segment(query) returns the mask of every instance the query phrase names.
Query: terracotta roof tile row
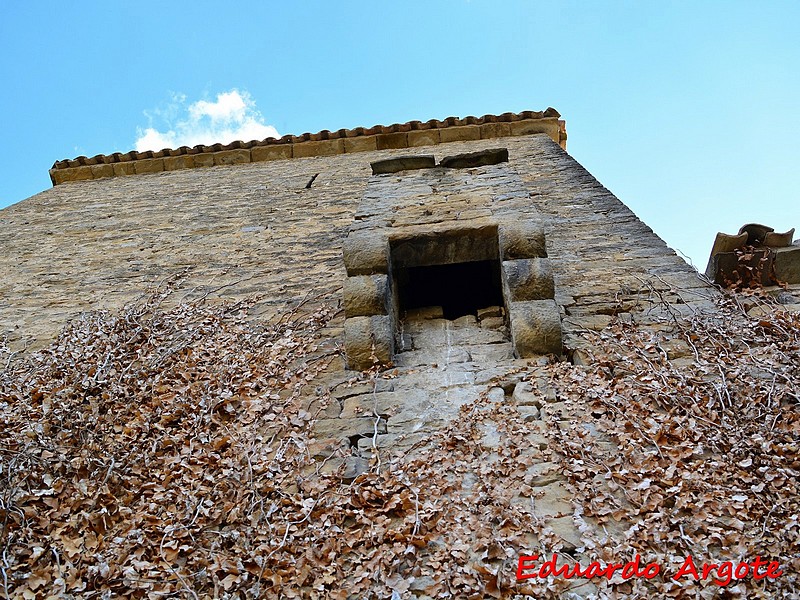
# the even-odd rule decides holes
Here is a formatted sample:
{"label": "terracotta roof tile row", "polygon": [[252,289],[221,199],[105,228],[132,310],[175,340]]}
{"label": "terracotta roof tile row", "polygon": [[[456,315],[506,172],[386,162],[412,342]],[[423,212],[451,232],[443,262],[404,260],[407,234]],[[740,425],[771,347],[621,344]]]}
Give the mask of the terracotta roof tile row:
{"label": "terracotta roof tile row", "polygon": [[[518,113],[504,113],[500,115],[469,116],[461,118],[449,117],[443,120],[415,121],[385,126],[380,124],[369,128],[360,127],[335,131],[324,130],[317,133],[306,133],[246,142],[236,141],[229,144],[198,145],[193,147],[183,146],[178,148],[139,152],[133,151],[88,157],[84,156],[55,162],[50,172],[54,185],[66,181],[89,179],[111,176],[135,174],[141,172],[154,172],[142,165],[143,169],[98,167],[102,165],[119,165],[133,162],[182,157],[174,168],[189,168],[214,164],[229,164],[228,161],[199,160],[204,155],[232,151],[248,151],[254,148],[263,148],[262,154],[269,152],[270,158],[288,158],[313,155],[381,149],[380,143],[375,149],[359,143],[354,138],[408,133],[462,128],[475,129],[467,126],[478,126],[539,120],[553,122],[558,131],[556,141],[562,143],[566,138],[564,122],[559,120],[560,114],[553,107],[543,111],[525,111]],[[311,149],[311,143],[305,152],[292,152],[280,147],[312,142],[336,141],[345,140],[339,152],[316,152]],[[419,134],[419,143],[389,142],[382,147],[404,147],[430,144],[459,139],[453,136],[437,135],[437,141],[426,141],[426,134]],[[522,130],[494,129],[480,137],[498,137],[523,134]],[[66,170],[74,171],[70,175],[57,173]],[[251,162],[248,160],[233,160],[230,162]],[[198,157],[194,161],[188,157]],[[91,170],[84,167],[96,167]]]}

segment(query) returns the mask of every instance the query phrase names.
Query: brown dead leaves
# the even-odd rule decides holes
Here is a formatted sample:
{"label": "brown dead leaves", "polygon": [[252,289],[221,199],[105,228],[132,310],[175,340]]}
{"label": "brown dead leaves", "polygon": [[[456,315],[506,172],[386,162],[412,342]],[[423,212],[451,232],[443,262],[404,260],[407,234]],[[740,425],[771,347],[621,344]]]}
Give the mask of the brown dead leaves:
{"label": "brown dead leaves", "polygon": [[[598,524],[607,524],[607,538],[596,537],[593,543],[599,556],[609,560],[636,552],[673,573],[688,554],[697,561],[750,560],[757,556],[779,561],[786,573],[772,582],[744,580],[723,591],[713,584],[657,579],[647,585],[640,581],[617,586],[617,594],[639,593],[680,597],[713,597],[721,592],[736,597],[791,598],[798,594],[800,562],[800,454],[799,449],[800,395],[800,319],[773,306],[774,315],[760,320],[747,317],[740,308],[741,296],[720,297],[718,313],[666,324],[657,335],[619,321],[594,338],[600,366],[586,372],[568,368],[556,378],[562,395],[570,398],[575,423],[558,436],[566,455],[563,464],[585,513]],[[659,347],[675,336],[686,341],[692,349],[686,360],[669,361]],[[586,452],[583,427],[596,427],[615,442],[615,446]],[[602,479],[586,479],[586,464]],[[587,409],[586,390],[591,391]]]}
{"label": "brown dead leaves", "polygon": [[[718,315],[666,323],[656,332],[617,322],[595,339],[599,365],[585,370],[563,363],[550,366],[550,378],[570,413],[551,421],[552,448],[531,451],[531,427],[511,403],[490,401],[488,395],[462,408],[459,418],[405,455],[384,451],[381,462],[349,484],[324,473],[324,461],[312,458],[312,423],[330,399],[321,374],[338,351],[323,335],[332,309],[302,307],[260,326],[247,315],[254,301],[215,305],[198,302],[165,309],[166,289],[116,313],[85,314],[46,351],[9,363],[0,373],[0,507],[1,590],[10,597],[257,598],[406,598],[416,594],[439,598],[508,598],[523,592],[550,599],[564,595],[564,580],[515,583],[516,560],[522,553],[559,551],[564,542],[518,498],[535,496],[531,467],[538,461],[559,462],[575,494],[578,522],[585,521],[586,556],[619,563],[637,553],[667,570],[691,554],[698,560],[762,556],[781,561],[788,573],[771,583],[743,581],[722,596],[789,597],[797,591],[800,535],[798,496],[798,407],[800,336],[797,318],[784,314],[752,320],[742,316],[735,299],[722,301]],[[718,587],[692,582],[682,586],[663,578],[600,586],[603,597],[713,597]],[[691,360],[666,361],[667,338],[680,338],[691,350]],[[500,443],[485,442],[491,429]]]}

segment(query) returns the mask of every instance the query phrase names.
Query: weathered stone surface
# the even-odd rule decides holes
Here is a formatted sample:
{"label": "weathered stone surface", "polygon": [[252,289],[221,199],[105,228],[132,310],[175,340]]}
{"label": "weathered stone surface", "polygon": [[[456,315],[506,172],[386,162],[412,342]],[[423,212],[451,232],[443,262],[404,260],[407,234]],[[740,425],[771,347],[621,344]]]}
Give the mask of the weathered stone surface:
{"label": "weathered stone surface", "polygon": [[98,179],[96,178],[113,177],[114,175],[113,164],[99,164],[97,165],[92,165],[91,168],[93,178]]}
{"label": "weathered stone surface", "polygon": [[370,466],[369,460],[356,456],[350,456],[345,459],[343,471],[341,477],[345,482],[352,481],[362,474],[369,472]]}
{"label": "weathered stone surface", "polygon": [[192,154],[195,167],[210,167],[215,166],[214,153],[202,153],[193,155]]}
{"label": "weathered stone surface", "polygon": [[545,133],[553,140],[558,142],[560,138],[559,133],[559,126],[557,117],[550,117],[552,118],[523,120],[509,123],[510,131],[513,136],[529,135],[539,133]]}
{"label": "weathered stone surface", "polygon": [[504,317],[486,317],[482,319],[481,318],[480,323],[481,327],[486,329],[499,330],[505,326],[505,321]]}
{"label": "weathered stone surface", "polygon": [[477,320],[475,315],[468,314],[458,318],[452,321],[454,327],[473,327],[477,324]]}
{"label": "weathered stone surface", "polygon": [[294,158],[304,157],[325,156],[330,156],[345,153],[344,139],[340,139],[312,141],[303,142],[294,144],[292,152]]}
{"label": "weathered stone surface", "polygon": [[92,169],[91,166],[79,166],[68,169],[53,170],[53,177],[56,184],[67,182],[89,180],[93,179]]}
{"label": "weathered stone surface", "polygon": [[249,149],[243,149],[236,149],[221,151],[213,153],[214,159],[214,164],[219,166],[238,164],[243,164],[251,162],[251,153]]}
{"label": "weathered stone surface", "polygon": [[440,162],[439,166],[446,168],[452,168],[456,169],[477,167],[487,165],[492,165],[504,162],[508,162],[508,148],[496,148],[492,149],[444,157]]}
{"label": "weathered stone surface", "polygon": [[343,257],[348,276],[380,274],[388,274],[388,240],[380,234],[361,232],[353,232],[345,239],[343,245]]}
{"label": "weathered stone surface", "polygon": [[162,158],[153,158],[151,159],[142,159],[138,160],[133,163],[136,175],[141,174],[158,173],[164,171],[164,163]]}
{"label": "weathered stone surface", "polygon": [[343,287],[343,305],[346,317],[382,315],[388,314],[387,307],[389,288],[388,275],[372,275],[370,276],[355,276],[346,278]]}
{"label": "weathered stone surface", "polygon": [[436,230],[415,233],[405,233],[392,239],[391,246],[392,263],[396,267],[411,267],[460,263],[498,259],[498,247],[496,227],[492,225],[471,226],[467,223],[458,223],[444,231]]}
{"label": "weathered stone surface", "polygon": [[502,265],[504,292],[507,302],[551,299],[555,296],[553,276],[550,261],[545,258],[533,258],[502,261]]}
{"label": "weathered stone surface", "polygon": [[113,167],[115,176],[122,176],[133,175],[135,174],[134,163],[132,162],[121,162],[119,163],[113,163]]}
{"label": "weathered stone surface", "polygon": [[529,422],[540,418],[540,411],[538,407],[534,406],[528,406],[522,405],[518,407],[518,411],[523,419],[524,422]]}
{"label": "weathered stone surface", "polygon": [[326,419],[318,419],[315,423],[313,429],[314,435],[319,439],[339,439],[344,440],[351,437],[358,436],[369,437],[373,436],[377,426],[378,435],[387,433],[386,421],[382,419],[378,421],[376,426],[376,419],[367,417],[361,417],[349,419],[336,418]]}
{"label": "weathered stone surface", "polygon": [[516,403],[519,406],[527,406],[540,407],[542,404],[542,396],[534,387],[532,383],[528,381],[524,381],[516,384],[512,394],[512,401]]}
{"label": "weathered stone surface", "polygon": [[480,127],[476,125],[465,125],[463,126],[450,127],[439,130],[441,142],[444,143],[448,142],[474,140],[480,140],[481,134]]}
{"label": "weathered stone surface", "polygon": [[408,147],[418,147],[422,146],[435,145],[440,143],[439,129],[431,129],[427,130],[418,130],[407,132],[407,143]]}
{"label": "weathered stone surface", "polygon": [[432,307],[426,307],[410,309],[406,312],[406,318],[414,320],[418,320],[443,319],[443,310],[441,306],[434,306]]}
{"label": "weathered stone surface", "polygon": [[[557,536],[559,536],[564,543],[564,550],[573,550],[583,545],[579,531],[575,524],[572,515],[548,519],[547,524]],[[594,587],[590,582],[585,582],[592,587],[586,590],[586,596],[582,594],[579,597],[590,597]],[[577,586],[582,588],[585,586]]]}
{"label": "weathered stone surface", "polygon": [[377,148],[379,150],[408,148],[407,133],[403,132],[397,132],[395,133],[379,134],[375,136]]}
{"label": "weathered stone surface", "polygon": [[478,309],[477,314],[477,318],[480,320],[491,317],[503,317],[503,309],[499,306],[491,306],[484,308]]}
{"label": "weathered stone surface", "polygon": [[539,223],[527,221],[529,222],[503,223],[499,229],[499,243],[502,260],[524,259],[528,258],[547,257],[545,246],[545,236],[543,227]]}
{"label": "weathered stone surface", "polygon": [[344,151],[347,153],[373,151],[377,150],[377,141],[375,136],[357,136],[359,137],[345,138],[344,141]]}
{"label": "weathered stone surface", "polygon": [[251,161],[253,162],[279,160],[284,159],[289,159],[293,157],[293,144],[274,144],[272,145],[251,147]]}
{"label": "weathered stone surface", "polygon": [[194,168],[195,166],[194,160],[192,155],[181,155],[177,156],[164,157],[164,170],[167,171]]}
{"label": "weathered stone surface", "polygon": [[511,332],[515,353],[522,358],[545,354],[561,354],[562,346],[560,315],[558,307],[553,300],[538,300],[523,302],[512,302],[509,307]]}
{"label": "weathered stone surface", "polygon": [[774,272],[776,277],[779,281],[791,284],[800,284],[800,244],[788,247],[774,249],[775,256],[774,259]]}
{"label": "weathered stone surface", "polygon": [[385,418],[397,413],[402,406],[404,400],[403,395],[393,392],[374,392],[355,396],[351,396],[345,399],[343,405],[340,417],[346,419],[361,417],[370,417],[381,416]]}
{"label": "weathered stone surface", "polygon": [[436,165],[434,155],[409,155],[385,159],[370,163],[373,175],[395,173],[401,171],[432,168]]}
{"label": "weathered stone surface", "polygon": [[391,361],[394,351],[394,335],[390,316],[374,316],[372,317],[355,317],[346,319],[344,325],[346,355],[348,368],[355,370],[365,370],[376,364],[386,364]]}
{"label": "weathered stone surface", "polygon": [[480,130],[481,139],[489,139],[510,136],[511,132],[510,123],[498,122],[496,123],[486,123],[479,126]]}

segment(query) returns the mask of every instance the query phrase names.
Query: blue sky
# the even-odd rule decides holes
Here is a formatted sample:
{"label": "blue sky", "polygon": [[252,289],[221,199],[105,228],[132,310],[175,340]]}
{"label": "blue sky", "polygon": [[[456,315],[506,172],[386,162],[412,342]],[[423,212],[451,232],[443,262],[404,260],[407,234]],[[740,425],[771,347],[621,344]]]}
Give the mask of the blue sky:
{"label": "blue sky", "polygon": [[681,250],[703,269],[716,231],[736,232],[744,222],[763,222],[781,231],[800,226],[800,168],[800,2],[509,2],[481,0],[438,2],[191,2],[82,3],[72,8],[50,2],[22,3],[0,0],[0,132],[0,208],[51,187],[47,171],[55,160],[134,149],[149,128],[163,139],[209,128],[264,132],[270,126],[281,134],[470,115],[556,107],[567,121],[568,151],[672,246]]}

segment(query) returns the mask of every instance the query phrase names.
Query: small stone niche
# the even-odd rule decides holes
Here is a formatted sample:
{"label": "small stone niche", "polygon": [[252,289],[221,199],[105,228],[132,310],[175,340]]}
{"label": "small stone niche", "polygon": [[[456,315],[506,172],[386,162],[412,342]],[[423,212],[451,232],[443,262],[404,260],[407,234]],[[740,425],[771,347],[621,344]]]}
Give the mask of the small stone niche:
{"label": "small stone niche", "polygon": [[480,308],[503,305],[503,298],[497,227],[487,227],[479,229],[459,230],[421,235],[393,240],[390,244],[390,258],[398,315],[402,317],[407,310],[434,306],[442,306],[444,319],[453,320],[469,314],[475,315]]}
{"label": "small stone niche", "polygon": [[407,311],[433,306],[442,307],[443,317],[450,320],[477,313],[479,309],[494,306],[503,308],[507,318],[515,355],[522,358],[545,354],[561,354],[560,311],[554,300],[553,274],[544,247],[544,234],[538,225],[524,222],[430,231],[410,231],[390,237],[374,230],[350,233],[342,251],[348,277],[344,285],[345,343],[348,368],[360,370],[391,362],[394,355],[398,323]]}

